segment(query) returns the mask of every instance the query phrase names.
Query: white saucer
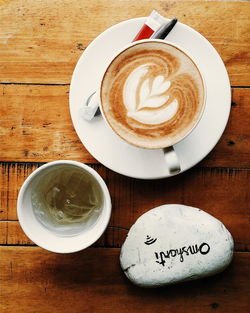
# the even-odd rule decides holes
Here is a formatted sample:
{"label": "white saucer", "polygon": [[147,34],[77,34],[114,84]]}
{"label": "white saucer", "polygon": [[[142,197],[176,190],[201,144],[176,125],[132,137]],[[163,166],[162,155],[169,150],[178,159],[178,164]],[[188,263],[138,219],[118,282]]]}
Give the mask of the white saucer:
{"label": "white saucer", "polygon": [[[126,143],[117,136],[105,123],[101,116],[96,117],[90,122],[84,120],[79,114],[79,110],[90,94],[95,90],[101,78],[101,74],[105,69],[112,55],[133,39],[144,22],[146,18],[137,18],[122,22],[113,26],[102,33],[91,43],[80,57],[73,74],[70,89],[70,112],[75,129],[84,146],[98,161],[115,172],[131,177],[145,179],[157,179],[171,176],[164,160],[162,150],[149,150],[137,148]],[[202,160],[214,147],[220,138],[228,121],[231,104],[231,94],[229,78],[222,60],[212,45],[200,34],[188,26],[178,22],[167,38],[167,40],[182,46],[197,63],[204,76],[207,86],[207,104],[202,119],[192,133],[174,147],[179,157],[181,165],[181,173],[187,170]]]}

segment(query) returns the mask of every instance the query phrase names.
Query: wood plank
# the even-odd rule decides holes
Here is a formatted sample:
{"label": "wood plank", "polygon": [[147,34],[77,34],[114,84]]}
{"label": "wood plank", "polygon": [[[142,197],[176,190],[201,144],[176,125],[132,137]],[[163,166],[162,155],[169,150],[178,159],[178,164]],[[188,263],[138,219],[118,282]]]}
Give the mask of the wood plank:
{"label": "wood plank", "polygon": [[69,86],[44,86],[0,85],[1,102],[0,111],[0,141],[3,148],[0,153],[0,160],[31,161],[40,161],[44,162],[57,159],[67,159],[82,160],[87,163],[96,161],[84,148],[74,130],[69,111],[68,98]]}
{"label": "wood plank", "polygon": [[[0,221],[0,245],[36,245],[33,241],[28,238],[22,230],[19,221]],[[121,246],[125,239],[128,231],[127,229],[114,226],[108,226],[108,227],[103,235],[94,245],[96,247],[121,247]],[[238,244],[236,248],[238,248]]]}
{"label": "wood plank", "polygon": [[22,230],[20,225],[18,221],[0,221],[0,244],[5,245],[35,245],[24,233]]}
{"label": "wood plank", "polygon": [[[0,143],[3,148],[0,152],[0,161],[7,161],[45,162],[57,159],[71,159],[81,161],[87,163],[96,163],[97,161],[89,154],[80,141],[75,132],[70,118],[68,102],[68,86],[5,85],[4,85],[0,85],[0,120]],[[228,125],[221,139],[215,148],[203,162],[201,166],[240,167],[249,167],[250,153],[250,125],[248,122],[250,119],[250,88],[237,88],[233,90],[233,105]]]}
{"label": "wood plank", "polygon": [[250,118],[250,89],[232,88],[232,103],[230,115],[226,128],[221,138],[215,147],[212,151],[198,166],[204,166],[231,167],[250,167],[250,126],[249,122]]}
{"label": "wood plank", "polygon": [[[109,170],[101,165],[91,165],[105,180],[110,191],[113,206],[111,220],[109,224],[110,228],[98,242],[98,246],[104,246],[119,247],[125,239],[126,232],[140,215],[154,207],[168,203],[178,203],[192,206],[200,208],[211,214],[222,221],[230,231],[234,237],[236,249],[245,250],[250,250],[249,215],[249,194],[247,186],[249,185],[250,170],[219,169],[213,168],[195,168],[179,176],[155,181],[153,180],[137,180],[122,176]],[[3,183],[0,186],[1,201],[0,206],[0,220],[17,220],[16,207],[16,201],[18,193],[22,183],[25,179],[39,164],[34,164],[30,167],[25,163],[1,163],[0,179]],[[8,227],[2,225],[3,230],[0,239],[0,243],[19,244],[17,243],[30,244],[29,240],[24,236],[18,224],[15,225],[8,223]]]}
{"label": "wood plank", "polygon": [[[20,0],[18,1],[6,1],[2,2],[0,13],[0,81],[9,82],[52,83],[69,83],[73,69],[81,53],[96,36],[110,26],[127,19],[148,15],[153,8],[166,17],[176,16],[180,21],[194,28],[207,38],[215,47],[221,55],[227,67],[232,85],[237,86],[246,86],[249,82],[249,60],[250,56],[249,41],[250,26],[248,22],[250,2],[240,2],[188,1],[150,1],[144,0],[140,1],[132,0],[123,1],[109,0],[82,1],[74,0],[69,1],[57,0],[52,1],[46,0]],[[232,19],[232,14],[237,18]]]}
{"label": "wood plank", "polygon": [[[8,164],[3,163],[1,166],[1,180],[0,178],[1,183],[0,188],[1,188],[0,195],[1,195],[0,200],[0,220],[17,219],[17,216],[15,211],[18,192],[20,188],[26,177],[36,169],[40,164],[24,164],[21,166],[13,164]],[[12,207],[13,211],[8,208]],[[10,213],[11,210],[14,213]]]}
{"label": "wood plank", "polygon": [[142,309],[144,313],[161,312],[173,312],[177,313],[192,312],[210,313],[216,311],[223,313],[247,312],[249,307],[249,269],[250,253],[235,253],[232,264],[221,274],[197,281],[155,289],[142,289],[131,284],[122,272],[119,265],[119,249],[93,248],[77,253],[66,255],[60,255],[47,252],[35,247],[0,247],[1,259],[0,258],[1,278],[0,308],[2,313],[16,313],[23,312],[27,313],[62,312],[89,312],[94,313],[101,312],[105,313],[116,312],[140,312]]}

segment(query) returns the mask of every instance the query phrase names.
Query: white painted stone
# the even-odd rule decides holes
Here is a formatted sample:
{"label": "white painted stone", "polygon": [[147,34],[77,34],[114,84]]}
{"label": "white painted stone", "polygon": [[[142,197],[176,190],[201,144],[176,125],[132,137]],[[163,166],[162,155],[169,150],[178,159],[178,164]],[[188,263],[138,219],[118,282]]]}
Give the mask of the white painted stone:
{"label": "white painted stone", "polygon": [[128,278],[135,284],[144,287],[154,287],[206,277],[220,272],[228,266],[232,259],[233,253],[233,239],[230,233],[220,221],[207,213],[199,209],[182,205],[173,204],[171,205],[164,205],[151,210],[141,216],[131,228],[121,250],[120,259],[121,267]]}

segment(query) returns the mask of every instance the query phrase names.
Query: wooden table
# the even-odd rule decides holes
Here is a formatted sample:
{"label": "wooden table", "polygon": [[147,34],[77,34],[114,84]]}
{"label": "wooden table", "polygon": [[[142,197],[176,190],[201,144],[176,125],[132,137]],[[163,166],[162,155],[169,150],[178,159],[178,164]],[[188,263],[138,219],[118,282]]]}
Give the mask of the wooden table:
{"label": "wooden table", "polygon": [[[250,257],[249,218],[249,111],[250,93],[249,84],[250,2],[179,1],[85,0],[0,0],[0,141],[1,145],[0,164],[0,204],[0,313],[112,312],[179,313],[231,312],[236,313],[247,312],[249,301],[249,261]],[[174,178],[155,181],[145,181],[128,178],[113,172],[98,163],[85,149],[77,137],[71,122],[68,102],[69,86],[72,72],[79,57],[89,43],[101,32],[111,25],[130,18],[148,15],[153,8],[168,17],[174,17],[196,29],[210,41],[222,56],[230,76],[233,99],[229,123],[221,139],[213,151],[197,166],[185,173]],[[235,241],[235,252],[232,264],[222,274],[201,280],[154,290],[141,289],[132,285],[123,274],[119,265],[120,247],[130,227],[141,214],[154,207],[166,203],[180,203],[201,208],[222,221],[231,232]],[[94,246],[84,251],[68,255],[53,254],[34,245],[23,233],[17,220],[16,201],[20,186],[28,175],[43,163],[59,159],[73,159],[89,164],[105,179],[111,194],[114,209],[107,231]]]}

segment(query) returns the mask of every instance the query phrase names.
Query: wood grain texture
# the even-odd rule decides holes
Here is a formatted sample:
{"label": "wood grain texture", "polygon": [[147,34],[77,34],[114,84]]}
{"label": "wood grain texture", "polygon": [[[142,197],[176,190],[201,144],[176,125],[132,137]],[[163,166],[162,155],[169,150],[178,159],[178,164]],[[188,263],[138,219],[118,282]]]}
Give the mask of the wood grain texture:
{"label": "wood grain texture", "polygon": [[116,312],[126,313],[135,312],[154,313],[158,312],[165,313],[201,312],[206,313],[217,312],[224,313],[247,312],[249,304],[249,276],[246,274],[250,257],[250,253],[235,253],[232,264],[222,273],[212,277],[179,285],[170,286],[159,289],[142,289],[131,284],[122,272],[119,265],[119,249],[100,249],[91,248],[81,252],[69,255],[60,255],[47,252],[35,247],[0,247],[1,258],[0,263],[1,272],[0,281],[0,300],[2,313],[18,312],[33,313],[65,312],[70,313],[97,313],[101,312],[105,313]]}
{"label": "wood grain texture", "polygon": [[[69,111],[68,98],[69,86],[5,85],[0,85],[0,143],[2,148],[0,152],[0,161],[8,161],[45,162],[60,159],[68,159],[77,160],[86,163],[96,163],[97,161],[89,154],[80,141],[74,130]],[[216,147],[202,163],[202,166],[239,167],[249,167],[250,161],[250,125],[248,122],[250,119],[250,88],[233,89],[233,104],[229,122],[223,135]]]}
{"label": "wood grain texture", "polygon": [[[36,245],[33,241],[28,238],[22,230],[19,221],[0,221],[0,245],[11,245],[15,246],[22,245],[20,246],[27,245]],[[108,248],[121,247],[125,239],[129,229],[114,226],[110,225],[108,227],[103,235],[97,242],[92,245],[95,247],[106,247]],[[237,243],[236,250],[242,248],[242,245]]]}
{"label": "wood grain texture", "polygon": [[249,168],[250,166],[250,126],[249,122],[250,118],[250,88],[244,89],[239,88],[235,89],[233,87],[232,92],[232,103],[230,115],[227,126],[221,138],[218,143],[212,151],[198,166],[204,166],[231,167],[235,167],[240,168],[244,167]]}
{"label": "wood grain texture", "polygon": [[18,221],[0,221],[0,244],[7,245],[34,245],[34,243],[24,234]]}
{"label": "wood grain texture", "polygon": [[[166,17],[174,17],[196,29],[212,43],[221,56],[228,70],[232,86],[249,86],[250,34],[249,14],[250,2],[209,1],[119,0],[0,0],[0,196],[0,313],[7,313],[101,313],[128,313],[133,312],[160,313],[236,313],[247,312],[249,308],[249,278],[250,245],[249,222],[249,188],[250,134],[249,117],[250,88],[233,88],[233,103],[229,122],[221,139],[214,149],[198,166],[176,177],[154,181],[145,181],[128,178],[115,173],[100,165],[85,149],[75,133],[70,117],[68,105],[69,85],[73,70],[80,56],[93,39],[110,26],[127,19],[148,15],[153,8]],[[222,221],[234,237],[236,250],[232,264],[222,274],[202,280],[153,290],[146,290],[133,286],[122,273],[119,264],[120,247],[130,227],[140,215],[152,208],[166,203],[180,203],[201,208]],[[27,176],[42,164],[57,159],[70,159],[88,163],[104,178],[110,191],[113,205],[111,220],[105,233],[92,247],[78,253],[66,255],[53,254],[38,247],[24,234],[17,219],[16,202],[19,189]]]}
{"label": "wood grain texture", "polygon": [[[200,208],[211,214],[222,221],[230,231],[234,237],[236,249],[243,250],[250,250],[249,215],[249,194],[246,186],[248,185],[250,176],[250,170],[244,170],[201,168],[195,168],[176,177],[154,181],[155,180],[137,180],[122,176],[107,169],[101,165],[91,165],[103,178],[106,182],[111,195],[113,208],[108,230],[99,241],[98,246],[120,247],[124,240],[126,235],[126,229],[129,229],[139,216],[152,208],[169,203],[178,203],[192,206]],[[2,221],[17,220],[16,207],[16,201],[18,193],[22,183],[25,179],[39,164],[15,163],[1,163],[0,180],[3,182],[0,187],[1,200],[0,207],[0,218]],[[30,242],[26,237],[17,223],[9,222],[5,225],[0,223],[0,228],[2,224],[2,233],[0,237],[0,243],[13,244],[30,244]]]}
{"label": "wood grain texture", "polygon": [[93,157],[88,153],[81,143],[76,134],[73,127],[69,111],[68,98],[69,86],[34,86],[12,85],[0,85],[0,103],[0,141],[3,148],[0,153],[0,160],[33,161],[42,161],[44,162],[55,159],[77,159],[86,162],[95,162]]}
{"label": "wood grain texture", "polygon": [[250,55],[249,42],[250,26],[248,22],[250,2],[235,2],[223,1],[219,2],[209,1],[151,1],[143,0],[139,1],[131,0],[122,1],[110,0],[81,1],[77,0],[66,1],[62,0],[17,0],[15,1],[1,1],[0,20],[0,82],[53,83],[69,83],[73,69],[81,53],[96,36],[112,25],[130,18],[146,16],[154,9],[166,17],[176,17],[182,22],[194,28],[207,38],[217,49],[226,65],[233,86],[245,86],[249,84],[249,63]]}

